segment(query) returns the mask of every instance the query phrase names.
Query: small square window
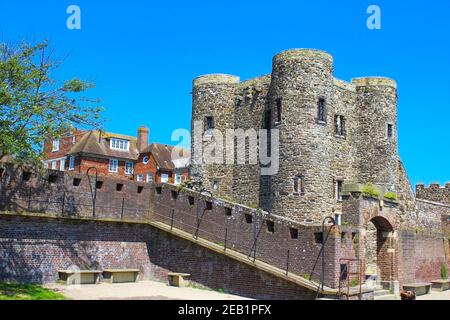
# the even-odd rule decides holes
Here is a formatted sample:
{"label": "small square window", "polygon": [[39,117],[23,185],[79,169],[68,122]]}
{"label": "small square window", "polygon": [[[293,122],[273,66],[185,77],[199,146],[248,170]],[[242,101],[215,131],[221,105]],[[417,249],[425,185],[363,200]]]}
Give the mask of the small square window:
{"label": "small square window", "polygon": [[232,208],[226,207],[224,208],[225,212],[225,215],[228,216],[232,216]]}
{"label": "small square window", "polygon": [[204,126],[205,131],[209,134],[212,134],[212,130],[216,129],[215,128],[215,124],[214,117],[210,116],[206,116],[208,117],[205,117],[205,122]]}
{"label": "small square window", "polygon": [[143,192],[144,188],[143,186],[138,186],[137,191],[138,194],[141,194]]}
{"label": "small square window", "polygon": [[173,190],[171,192],[171,196],[173,200],[176,200],[178,197],[178,192]]}
{"label": "small square window", "polygon": [[206,210],[212,210],[213,206],[211,201],[207,201],[205,202],[206,208]]}
{"label": "small square window", "polygon": [[31,172],[23,172],[22,176],[22,180],[25,181],[29,181],[31,177]]}
{"label": "small square window", "polygon": [[250,214],[245,214],[245,217],[246,223],[251,224],[253,221],[253,216]]}
{"label": "small square window", "polygon": [[77,186],[76,187],[80,186],[81,182],[81,178],[74,178],[73,181],[73,186]]}
{"label": "small square window", "polygon": [[314,233],[314,237],[316,245],[317,244],[323,244],[323,233],[321,232],[316,232],[318,233]]}
{"label": "small square window", "polygon": [[195,200],[193,196],[188,196],[188,201],[190,206],[193,206],[195,204]]}
{"label": "small square window", "polygon": [[116,187],[116,191],[121,192],[123,190],[123,186],[125,185],[121,184],[117,184]]}
{"label": "small square window", "polygon": [[96,184],[96,189],[102,189],[103,185],[103,181],[97,181]]}
{"label": "small square window", "polygon": [[157,195],[158,194],[162,194],[162,187],[157,187],[155,188],[156,190]]}
{"label": "small square window", "polygon": [[268,220],[266,221],[267,231],[268,233],[272,233],[273,234],[275,232],[274,223],[273,221]]}
{"label": "small square window", "polygon": [[298,229],[294,228],[291,227],[290,230],[290,235],[291,239],[293,239],[297,240],[298,238]]}
{"label": "small square window", "polygon": [[48,180],[49,183],[54,184],[52,183],[57,183],[58,181],[58,176],[56,175],[49,175]]}

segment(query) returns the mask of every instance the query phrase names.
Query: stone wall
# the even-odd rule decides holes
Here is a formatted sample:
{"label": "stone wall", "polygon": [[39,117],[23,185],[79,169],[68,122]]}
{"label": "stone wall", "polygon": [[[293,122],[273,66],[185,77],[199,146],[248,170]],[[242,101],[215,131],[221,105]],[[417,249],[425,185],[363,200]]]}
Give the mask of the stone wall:
{"label": "stone wall", "polygon": [[450,205],[450,183],[445,184],[445,186],[441,186],[436,183],[432,183],[428,188],[423,184],[416,184],[416,198],[420,199],[432,201]]}
{"label": "stone wall", "polygon": [[[404,194],[399,195],[399,201],[411,203],[411,193],[406,187],[408,178],[399,167],[397,123],[397,86],[394,80],[379,77],[354,79],[351,83],[334,78],[333,56],[320,50],[294,49],[279,53],[273,58],[271,74],[239,83],[239,77],[224,75],[208,75],[197,78],[193,83],[193,121],[204,121],[206,116],[214,116],[217,128],[224,134],[225,129],[258,130],[266,127],[279,130],[280,137],[279,152],[280,167],[278,173],[270,176],[261,176],[257,165],[249,164],[203,165],[193,160],[192,173],[200,173],[205,179],[205,185],[216,195],[224,196],[244,204],[260,207],[274,214],[292,219],[304,224],[320,224],[323,218],[341,211],[341,202],[337,200],[335,183],[363,183],[371,182]],[[335,120],[337,116],[343,116],[345,124],[345,133],[337,135]],[[318,120],[318,106],[321,99],[326,103],[325,121]],[[304,192],[294,192],[294,186],[301,176]],[[220,180],[220,188],[214,191],[210,184],[214,180]],[[193,149],[193,159],[200,158],[199,149]],[[392,137],[388,137],[388,125],[391,126]],[[207,140],[204,145],[211,144]]]}

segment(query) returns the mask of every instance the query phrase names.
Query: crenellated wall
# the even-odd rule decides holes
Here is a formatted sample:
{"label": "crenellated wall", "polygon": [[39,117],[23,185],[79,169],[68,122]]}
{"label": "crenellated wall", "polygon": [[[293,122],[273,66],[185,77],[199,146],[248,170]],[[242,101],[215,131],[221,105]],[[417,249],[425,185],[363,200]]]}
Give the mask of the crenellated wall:
{"label": "crenellated wall", "polygon": [[423,184],[416,184],[416,197],[419,199],[427,200],[431,201],[450,205],[450,183],[446,183],[446,184],[442,186],[437,183],[432,183],[427,187]]}
{"label": "crenellated wall", "polygon": [[[143,274],[151,278],[163,279],[168,270],[174,271],[174,262],[166,261],[172,268],[155,269],[153,261],[148,262],[145,257],[146,246],[153,248],[149,252],[160,259],[164,256],[174,254],[174,259],[187,259],[173,252],[160,252],[146,237],[152,238],[157,232],[158,247],[165,247],[178,252],[179,246],[164,245],[165,237],[160,232],[145,230],[139,227],[161,223],[167,228],[184,231],[193,239],[199,238],[219,246],[224,253],[230,250],[249,257],[245,261],[260,261],[289,274],[318,281],[321,274],[320,252],[323,236],[320,224],[306,224],[281,216],[168,184],[141,184],[131,181],[99,178],[103,183],[98,186],[94,217],[91,189],[86,175],[48,171],[40,173],[14,166],[6,166],[1,168],[0,189],[0,201],[1,221],[6,239],[0,245],[0,251],[6,262],[18,251],[30,265],[26,275],[17,275],[21,279],[34,279],[31,271],[37,264],[27,260],[33,250],[39,253],[41,279],[53,279],[55,268],[64,268],[78,260],[85,268],[139,265]],[[426,280],[436,277],[437,267],[445,261],[445,242],[442,241],[448,215],[448,206],[418,201],[418,210],[405,217],[415,223],[406,224],[398,203],[385,201],[381,206],[380,200],[352,193],[342,199],[342,225],[324,229],[329,238],[324,248],[325,256],[325,285],[334,288],[338,287],[341,258],[360,259],[365,260],[365,233],[369,220],[377,226],[377,249],[379,253],[377,260],[383,262],[386,272],[382,276],[403,281]],[[217,266],[214,261],[222,260],[215,255],[210,262],[207,253],[197,256],[190,265],[195,266],[198,258],[213,271]],[[15,275],[9,266],[0,264],[3,274]],[[201,269],[185,270],[201,280],[199,273],[205,270]],[[202,278],[204,283],[219,283],[218,279]],[[95,187],[95,177],[91,177],[91,186]],[[14,223],[19,223],[21,228],[13,228]],[[27,238],[34,239],[32,243],[26,242]]]}

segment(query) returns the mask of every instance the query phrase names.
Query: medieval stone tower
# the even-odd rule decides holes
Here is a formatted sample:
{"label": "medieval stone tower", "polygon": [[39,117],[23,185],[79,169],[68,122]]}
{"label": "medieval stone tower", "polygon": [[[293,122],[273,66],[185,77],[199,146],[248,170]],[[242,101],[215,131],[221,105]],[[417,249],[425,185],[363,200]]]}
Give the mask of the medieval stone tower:
{"label": "medieval stone tower", "polygon": [[[394,80],[378,77],[358,78],[349,83],[334,78],[333,56],[323,51],[306,49],[295,49],[279,53],[273,59],[272,74],[241,82],[238,77],[227,75],[207,75],[195,79],[193,83],[192,136],[192,162],[191,173],[202,175],[206,187],[216,194],[248,205],[261,207],[270,212],[304,223],[317,223],[326,216],[341,212],[339,195],[343,185],[372,183],[391,191],[409,189],[403,185],[408,181],[400,181],[405,175],[399,161],[397,135],[397,87]],[[260,164],[208,164],[202,163],[202,151],[226,138],[226,129],[256,130],[279,130],[279,169],[274,175],[262,176]],[[234,159],[241,153],[245,153],[247,159],[254,150],[236,148],[238,142],[234,140]],[[213,130],[219,130],[223,137],[215,138]],[[194,130],[194,123],[202,124],[197,129],[197,136]],[[227,157],[225,149],[223,159]],[[195,148],[202,145],[203,149]]]}

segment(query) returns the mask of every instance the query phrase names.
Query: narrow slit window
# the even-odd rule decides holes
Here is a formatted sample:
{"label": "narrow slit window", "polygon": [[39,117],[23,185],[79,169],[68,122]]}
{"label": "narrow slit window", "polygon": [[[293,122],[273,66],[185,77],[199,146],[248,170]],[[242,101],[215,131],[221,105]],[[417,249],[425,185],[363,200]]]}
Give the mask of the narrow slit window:
{"label": "narrow slit window", "polygon": [[298,176],[294,178],[294,194],[298,195],[304,195],[305,193],[305,186],[304,177],[302,176]]}
{"label": "narrow slit window", "polygon": [[282,120],[282,101],[280,97],[276,102],[277,106],[277,121],[279,124]]}
{"label": "narrow slit window", "polygon": [[324,98],[319,98],[318,105],[318,121],[321,122],[325,123],[326,121],[326,103]]}
{"label": "narrow slit window", "polygon": [[388,138],[392,138],[393,136],[393,124],[388,124],[387,128],[387,132]]}
{"label": "narrow slit window", "polygon": [[266,221],[267,231],[268,233],[272,233],[272,235],[275,231],[275,229],[274,222],[269,220],[268,220]]}
{"label": "narrow slit window", "polygon": [[298,229],[294,228],[291,227],[290,230],[290,235],[291,239],[295,239],[294,240],[298,239]]}
{"label": "narrow slit window", "polygon": [[264,124],[265,129],[270,130],[272,127],[272,114],[271,110],[266,110],[265,115],[265,126]]}
{"label": "narrow slit window", "polygon": [[211,133],[211,131],[215,129],[215,124],[214,117],[210,116],[206,116],[208,117],[205,117],[205,131],[209,133]]}
{"label": "narrow slit window", "polygon": [[337,201],[342,201],[342,196],[343,182],[342,180],[339,180],[335,181],[335,197]]}
{"label": "narrow slit window", "polygon": [[336,115],[335,118],[335,134],[342,137],[346,135],[345,126],[345,120],[344,116],[340,115]]}

